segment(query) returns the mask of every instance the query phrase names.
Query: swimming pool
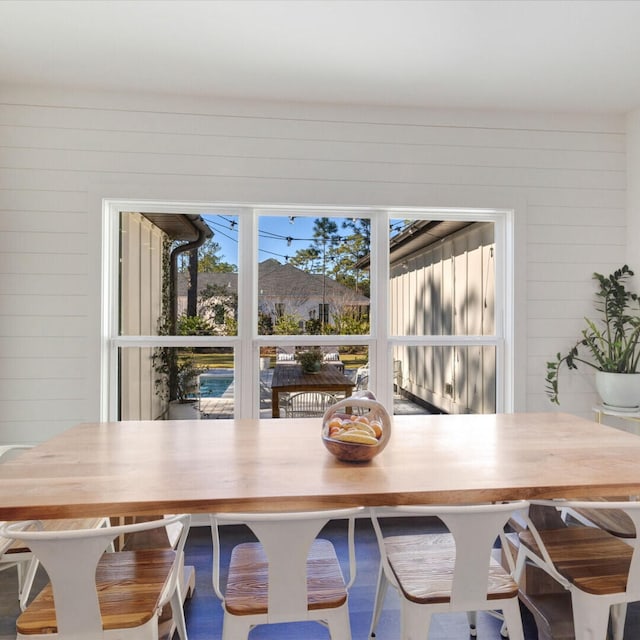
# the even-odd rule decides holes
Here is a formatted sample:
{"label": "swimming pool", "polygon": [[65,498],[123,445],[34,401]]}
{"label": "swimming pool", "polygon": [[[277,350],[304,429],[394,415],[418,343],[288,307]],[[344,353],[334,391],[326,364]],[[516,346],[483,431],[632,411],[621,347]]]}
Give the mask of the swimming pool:
{"label": "swimming pool", "polygon": [[210,375],[204,374],[200,376],[200,396],[204,398],[219,398],[224,396],[229,390],[233,383],[233,377],[226,376]]}

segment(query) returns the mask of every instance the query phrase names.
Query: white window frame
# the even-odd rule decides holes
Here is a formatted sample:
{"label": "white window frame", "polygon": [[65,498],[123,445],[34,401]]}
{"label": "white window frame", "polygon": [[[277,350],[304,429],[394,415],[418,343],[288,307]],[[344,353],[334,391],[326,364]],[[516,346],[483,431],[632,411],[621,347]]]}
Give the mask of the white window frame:
{"label": "white window frame", "polygon": [[[101,420],[110,421],[117,419],[118,403],[118,348],[153,347],[220,346],[233,348],[235,356],[235,397],[245,399],[235,403],[235,418],[259,418],[259,350],[261,346],[304,344],[363,345],[369,347],[370,383],[380,401],[386,406],[393,407],[393,347],[399,345],[426,346],[493,346],[496,350],[496,412],[512,412],[514,404],[514,211],[509,209],[443,208],[396,208],[283,206],[115,199],[104,199],[103,204],[103,262],[102,277]],[[238,336],[118,336],[118,279],[119,215],[121,211],[145,213],[167,213],[200,215],[220,213],[237,216],[240,242],[238,249]],[[362,336],[262,336],[257,334],[258,250],[258,217],[275,215],[321,217],[367,217],[371,219],[371,270],[370,334]],[[496,250],[495,336],[391,336],[389,329],[389,221],[397,218],[489,221],[494,223]]]}

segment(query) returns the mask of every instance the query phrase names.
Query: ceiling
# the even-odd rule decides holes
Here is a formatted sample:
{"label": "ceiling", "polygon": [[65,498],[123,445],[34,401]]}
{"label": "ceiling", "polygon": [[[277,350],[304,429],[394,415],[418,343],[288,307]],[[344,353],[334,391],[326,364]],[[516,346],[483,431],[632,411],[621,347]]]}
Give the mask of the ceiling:
{"label": "ceiling", "polygon": [[596,0],[448,0],[294,0],[110,1],[4,0],[0,2],[0,84],[41,84],[102,90],[155,92],[184,95],[304,102],[394,106],[624,113],[640,107],[640,1]]}

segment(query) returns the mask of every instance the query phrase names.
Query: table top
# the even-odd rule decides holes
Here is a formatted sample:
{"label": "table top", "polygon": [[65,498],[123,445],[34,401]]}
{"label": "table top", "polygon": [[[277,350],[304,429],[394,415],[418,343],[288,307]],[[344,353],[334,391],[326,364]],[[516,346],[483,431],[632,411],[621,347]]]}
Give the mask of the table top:
{"label": "table top", "polygon": [[321,370],[316,373],[304,373],[300,364],[277,364],[275,367],[271,384],[272,389],[287,390],[312,390],[319,387],[334,387],[340,390],[347,388],[351,388],[356,385],[338,369],[340,368],[331,364],[323,366]]}
{"label": "table top", "polygon": [[320,440],[320,418],[296,420],[141,421],[78,425],[16,458],[0,465],[0,519],[48,518],[220,511],[312,509],[357,505],[381,505],[435,503],[465,503],[509,499],[640,494],[640,437],[564,413],[533,414],[394,416],[392,435],[386,449],[369,463],[346,463],[333,459]]}

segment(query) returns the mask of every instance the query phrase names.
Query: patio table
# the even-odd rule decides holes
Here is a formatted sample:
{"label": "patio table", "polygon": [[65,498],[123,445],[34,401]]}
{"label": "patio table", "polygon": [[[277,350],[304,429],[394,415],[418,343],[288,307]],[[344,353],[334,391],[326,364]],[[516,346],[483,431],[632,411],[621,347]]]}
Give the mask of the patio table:
{"label": "patio table", "polygon": [[82,424],[69,429],[0,466],[0,520],[140,515],[189,512],[319,509],[361,505],[368,506],[441,503],[453,504],[516,499],[640,494],[640,437],[572,415],[555,413],[522,413],[518,414],[394,416],[392,436],[386,448],[369,463],[354,464],[338,461],[323,446],[320,435],[321,419],[315,418],[296,420],[219,420],[213,429],[209,421],[138,421]]}
{"label": "patio table", "polygon": [[355,383],[342,373],[338,367],[330,364],[323,366],[318,373],[305,373],[300,364],[279,364],[275,366],[271,385],[272,393],[272,418],[280,418],[279,403],[279,393],[289,392],[314,391],[341,392],[346,396],[350,396]]}

